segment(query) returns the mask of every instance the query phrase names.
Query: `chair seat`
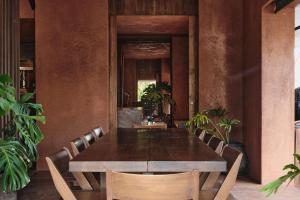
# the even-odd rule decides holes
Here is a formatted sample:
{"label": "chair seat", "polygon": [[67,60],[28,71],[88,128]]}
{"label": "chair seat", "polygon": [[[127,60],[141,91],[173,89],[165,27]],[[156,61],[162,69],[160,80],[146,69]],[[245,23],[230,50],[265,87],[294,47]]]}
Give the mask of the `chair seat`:
{"label": "chair seat", "polygon": [[89,191],[74,191],[74,194],[77,200],[106,200],[107,196],[106,198],[106,192],[104,191],[99,192]]}
{"label": "chair seat", "polygon": [[199,200],[214,200],[215,197],[217,193],[217,191],[200,191],[199,194]]}

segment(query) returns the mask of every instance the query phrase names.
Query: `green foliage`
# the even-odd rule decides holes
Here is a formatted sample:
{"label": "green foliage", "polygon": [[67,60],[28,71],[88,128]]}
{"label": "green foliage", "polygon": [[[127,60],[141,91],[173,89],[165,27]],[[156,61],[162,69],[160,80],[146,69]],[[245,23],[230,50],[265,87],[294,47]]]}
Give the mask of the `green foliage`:
{"label": "green foliage", "polygon": [[27,170],[31,165],[32,161],[36,161],[38,157],[37,146],[43,138],[42,133],[36,122],[45,123],[45,118],[42,114],[43,110],[42,106],[39,104],[30,103],[30,101],[35,94],[29,93],[23,95],[18,101],[16,98],[16,91],[12,84],[12,81],[8,75],[0,75],[0,117],[10,113],[12,115],[11,119],[1,131],[5,134],[5,138],[0,140],[0,174],[2,174],[2,182],[1,186],[3,191],[15,191],[24,187],[29,181]]}
{"label": "green foliage", "polygon": [[219,107],[221,108],[212,109],[197,113],[191,120],[186,123],[186,126],[196,132],[197,129],[200,129],[214,135],[220,139],[224,141],[225,145],[230,143],[230,134],[232,130],[233,127],[237,126],[240,122],[239,120],[235,119],[228,118],[227,115],[228,113],[226,109]]}
{"label": "green foliage", "polygon": [[[264,186],[261,190],[263,192],[267,194],[267,196],[277,193],[278,190],[285,182],[290,181],[287,183],[289,183],[295,179],[299,174],[300,176],[300,168],[293,164],[288,164],[282,169],[284,170],[288,170],[286,174],[285,175],[280,177],[272,182]],[[294,156],[298,163],[300,163],[300,155],[298,154],[294,154]]]}
{"label": "green foliage", "polygon": [[30,180],[27,171],[28,167],[31,163],[27,155],[26,149],[20,144],[20,142],[14,139],[4,139],[6,140],[1,139],[0,142],[0,167],[1,171],[0,172],[2,175],[1,185],[3,191],[15,191],[17,187],[19,189],[20,189],[24,187],[28,184]]}
{"label": "green foliage", "polygon": [[172,107],[174,110],[175,108],[175,102],[171,97],[170,93],[171,91],[171,86],[167,84],[169,83],[164,82],[160,83],[156,84],[158,85],[152,84],[150,84],[143,92],[143,96],[142,94],[141,100],[144,109],[153,111],[159,107],[161,107],[163,103],[168,103],[173,106]]}

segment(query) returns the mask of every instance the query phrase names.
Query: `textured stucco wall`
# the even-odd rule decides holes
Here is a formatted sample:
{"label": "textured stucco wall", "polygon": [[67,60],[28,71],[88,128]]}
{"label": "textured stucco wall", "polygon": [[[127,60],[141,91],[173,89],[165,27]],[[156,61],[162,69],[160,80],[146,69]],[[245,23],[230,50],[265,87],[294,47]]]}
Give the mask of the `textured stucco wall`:
{"label": "textured stucco wall", "polygon": [[172,37],[172,77],[172,92],[173,98],[176,103],[176,111],[174,117],[175,120],[187,120],[189,117],[189,81],[188,83],[189,75],[189,71],[188,42],[188,38],[179,36],[177,37]]}
{"label": "textured stucco wall", "polygon": [[30,4],[28,0],[20,0],[20,5],[19,3],[20,9],[20,18],[34,18],[34,10],[32,10]]}
{"label": "textured stucco wall", "polygon": [[270,5],[263,9],[262,14],[262,100],[262,183],[271,181],[277,176],[282,175],[282,166],[293,162],[294,144],[294,99],[294,50],[295,32],[294,30],[295,12],[294,8],[288,7],[276,14],[273,13],[273,6]]}
{"label": "textured stucco wall", "polygon": [[83,2],[80,0],[47,0],[43,1],[36,1],[36,82],[37,102],[43,104],[48,122],[42,128],[45,138],[39,147],[41,158],[38,164],[38,169],[45,169],[44,157],[68,144],[73,139],[83,134],[95,126],[100,125],[106,130],[108,129],[109,109],[109,98],[108,94],[109,88],[109,73],[108,56],[109,50],[108,41],[108,1],[91,0]]}
{"label": "textured stucco wall", "polygon": [[199,3],[199,59],[199,104],[200,110],[216,107],[220,105],[226,108],[230,111],[232,117],[239,119],[242,122],[240,128],[234,131],[233,136],[234,140],[242,141],[243,110],[243,88],[242,73],[243,67],[242,63],[243,59],[243,1],[229,0],[201,0]]}
{"label": "textured stucco wall", "polygon": [[244,75],[244,120],[244,128],[243,132],[244,136],[244,143],[249,162],[248,163],[248,173],[250,177],[260,183],[261,177],[261,147],[262,143],[261,138],[261,117],[262,114],[261,109],[261,42],[262,41],[261,36],[261,12],[262,4],[261,0],[246,0],[244,3]]}
{"label": "textured stucco wall", "polygon": [[276,14],[274,14],[272,5],[266,6],[267,0],[246,0],[244,3],[244,100],[244,142],[249,161],[248,173],[251,178],[261,183],[266,183],[282,175],[282,167],[286,164],[294,162],[292,156],[294,148],[294,130],[293,126],[294,108],[294,58],[293,54],[294,46],[294,8],[288,7]]}

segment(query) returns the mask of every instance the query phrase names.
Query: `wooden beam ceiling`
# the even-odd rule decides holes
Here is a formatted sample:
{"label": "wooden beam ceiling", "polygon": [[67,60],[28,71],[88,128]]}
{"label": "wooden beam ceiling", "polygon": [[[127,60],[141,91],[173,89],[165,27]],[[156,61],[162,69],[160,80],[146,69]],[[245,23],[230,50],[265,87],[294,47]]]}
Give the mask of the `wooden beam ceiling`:
{"label": "wooden beam ceiling", "polygon": [[123,55],[125,59],[165,59],[170,58],[170,44],[168,43],[127,43],[129,44],[124,44],[122,47]]}
{"label": "wooden beam ceiling", "polygon": [[189,26],[189,16],[118,16],[117,18],[118,34],[131,35],[135,34],[140,35],[166,34],[171,35],[175,35],[188,34]]}

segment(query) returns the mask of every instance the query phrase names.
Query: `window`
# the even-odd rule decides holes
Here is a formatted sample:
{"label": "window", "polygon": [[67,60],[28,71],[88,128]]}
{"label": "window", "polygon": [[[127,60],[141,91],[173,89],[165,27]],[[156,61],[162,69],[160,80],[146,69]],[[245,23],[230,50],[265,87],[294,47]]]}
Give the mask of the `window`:
{"label": "window", "polygon": [[141,98],[143,94],[143,92],[148,86],[152,84],[156,84],[156,80],[138,80],[137,89],[137,100],[140,101],[141,101]]}

